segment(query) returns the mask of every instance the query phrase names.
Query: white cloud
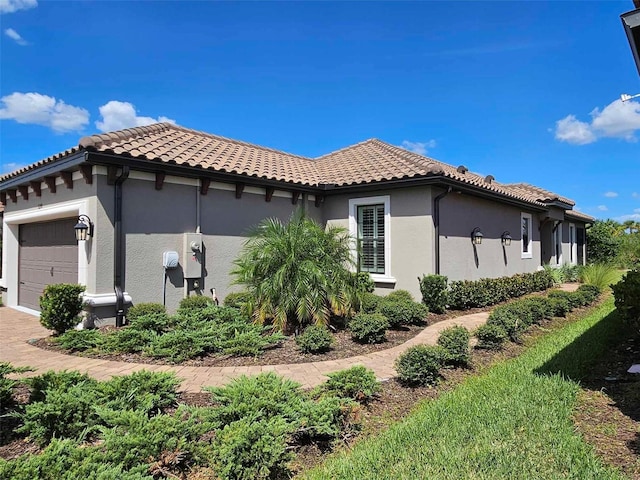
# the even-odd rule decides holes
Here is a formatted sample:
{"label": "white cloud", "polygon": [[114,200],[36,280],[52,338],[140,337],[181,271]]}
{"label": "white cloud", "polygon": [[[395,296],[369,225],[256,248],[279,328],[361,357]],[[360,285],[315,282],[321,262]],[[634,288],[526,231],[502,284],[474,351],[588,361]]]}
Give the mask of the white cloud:
{"label": "white cloud", "polygon": [[609,191],[604,194],[605,197],[612,198],[618,197],[618,193],[613,191]]}
{"label": "white cloud", "polygon": [[602,211],[608,211],[608,209],[606,205],[599,205],[597,208],[597,210]]}
{"label": "white cloud", "polygon": [[24,93],[16,92],[0,98],[0,119],[11,119],[22,124],[34,124],[48,127],[57,133],[61,133],[81,130],[89,123],[89,112],[85,109],[67,104],[63,101],[49,96],[36,93]]}
{"label": "white cloud", "polygon": [[634,192],[630,195],[635,198],[639,198],[640,196],[640,194],[638,192]]}
{"label": "white cloud", "polygon": [[38,6],[37,0],[0,0],[0,13],[12,13],[20,10],[24,10],[34,8]]}
{"label": "white cloud", "polygon": [[13,29],[11,28],[7,28],[4,32],[6,36],[7,36],[12,39],[19,45],[24,46],[28,45],[28,42],[17,32]]}
{"label": "white cloud", "polygon": [[640,129],[640,103],[632,101],[623,102],[619,100],[615,100],[603,109],[596,108],[591,111],[591,122],[584,122],[579,120],[572,114],[556,122],[555,139],[573,144],[582,145],[592,143],[601,138],[620,138],[632,143],[637,140],[634,134]]}
{"label": "white cloud", "polygon": [[640,213],[636,213],[632,214],[624,215],[616,218],[616,220],[620,222],[624,222],[628,220],[640,221]]}
{"label": "white cloud", "polygon": [[435,148],[437,144],[435,140],[431,139],[426,142],[414,142],[406,140],[403,141],[401,147],[407,150],[415,153],[421,155],[426,155],[428,150],[428,149]]}
{"label": "white cloud", "polygon": [[577,120],[574,115],[568,115],[568,116],[556,122],[555,138],[558,140],[573,144],[582,145],[594,142],[596,138],[588,124],[584,122]]}
{"label": "white cloud", "polygon": [[103,132],[118,130],[134,127],[147,125],[159,122],[177,123],[173,119],[163,116],[156,118],[141,116],[137,115],[134,105],[128,102],[113,101],[113,100],[102,106],[98,109],[103,120],[95,122],[96,127]]}

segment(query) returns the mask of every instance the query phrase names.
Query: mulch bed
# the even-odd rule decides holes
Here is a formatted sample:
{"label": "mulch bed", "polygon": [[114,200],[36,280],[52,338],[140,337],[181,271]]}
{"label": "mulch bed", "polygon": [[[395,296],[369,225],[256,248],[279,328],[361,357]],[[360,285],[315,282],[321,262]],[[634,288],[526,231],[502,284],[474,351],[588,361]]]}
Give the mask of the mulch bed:
{"label": "mulch bed", "polygon": [[[603,393],[596,386],[596,380],[619,373],[639,357],[640,349],[640,335],[625,341],[593,371],[593,384],[579,396],[579,407],[576,411],[575,420],[577,427],[606,463],[618,466],[631,478],[640,478],[638,456],[640,452],[640,401],[640,381],[623,377],[623,381],[605,384]],[[376,435],[415,410],[420,402],[433,400],[455,387],[470,376],[481,374],[490,364],[517,356],[538,337],[571,321],[584,310],[579,309],[567,318],[556,318],[530,330],[525,336],[521,346],[509,342],[502,351],[498,352],[476,349],[472,350],[472,366],[467,369],[447,369],[443,371],[443,378],[437,387],[404,388],[395,378],[382,383],[381,393],[362,409],[362,430],[359,436],[345,438],[337,449],[350,448],[362,439]],[[0,416],[0,458],[11,459],[25,453],[39,453],[39,447],[13,432],[15,421],[9,417]],[[315,445],[305,445],[299,449],[292,466],[294,472],[300,473],[325,461],[331,450]],[[182,392],[178,402],[196,406],[212,406],[210,394]],[[21,404],[28,402],[28,390],[24,386],[17,389],[14,399]],[[439,321],[452,316],[441,315]],[[382,346],[389,349],[390,341]],[[474,312],[467,312],[455,312],[460,315]]]}
{"label": "mulch bed", "polygon": [[[349,331],[339,330],[333,334],[335,342],[330,351],[320,354],[306,354],[299,351],[293,336],[288,337],[277,346],[266,350],[258,357],[248,357],[232,356],[219,354],[188,360],[180,364],[188,366],[214,366],[218,367],[233,366],[253,366],[306,363],[347,358],[388,349],[401,344],[416,336],[428,325],[464,315],[485,311],[487,309],[472,309],[463,311],[450,311],[443,314],[429,314],[427,323],[420,325],[388,330],[386,335],[387,341],[380,344],[361,344],[352,340]],[[106,353],[94,354],[86,352],[75,355],[108,360],[134,363],[153,364],[172,364],[162,358],[152,358],[141,354],[123,353],[106,354]],[[51,341],[52,337],[29,341],[31,344],[41,348],[67,354],[69,353]],[[112,330],[116,327],[104,327],[105,331]]]}

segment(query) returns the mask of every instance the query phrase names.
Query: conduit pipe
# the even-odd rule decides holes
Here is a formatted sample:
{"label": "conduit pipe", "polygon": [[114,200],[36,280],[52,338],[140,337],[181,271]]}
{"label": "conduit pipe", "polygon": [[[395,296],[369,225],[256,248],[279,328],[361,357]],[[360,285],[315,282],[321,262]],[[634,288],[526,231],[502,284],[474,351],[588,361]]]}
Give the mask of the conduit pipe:
{"label": "conduit pipe", "polygon": [[433,205],[433,216],[435,235],[434,241],[435,251],[435,274],[440,275],[440,231],[439,233],[440,214],[439,205],[440,201],[452,191],[452,187],[448,187],[446,191],[440,194],[434,198]]}

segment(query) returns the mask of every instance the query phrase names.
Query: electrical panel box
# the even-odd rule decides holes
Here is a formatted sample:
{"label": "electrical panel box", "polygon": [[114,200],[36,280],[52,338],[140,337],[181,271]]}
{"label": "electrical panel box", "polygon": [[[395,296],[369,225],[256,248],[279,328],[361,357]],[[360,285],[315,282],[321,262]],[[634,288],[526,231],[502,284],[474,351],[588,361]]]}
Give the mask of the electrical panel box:
{"label": "electrical panel box", "polygon": [[198,279],[202,277],[203,252],[202,235],[201,233],[184,233],[184,264],[183,266],[185,279]]}
{"label": "electrical panel box", "polygon": [[172,269],[177,268],[179,261],[179,256],[178,252],[172,251],[165,251],[163,254],[163,267],[166,269]]}

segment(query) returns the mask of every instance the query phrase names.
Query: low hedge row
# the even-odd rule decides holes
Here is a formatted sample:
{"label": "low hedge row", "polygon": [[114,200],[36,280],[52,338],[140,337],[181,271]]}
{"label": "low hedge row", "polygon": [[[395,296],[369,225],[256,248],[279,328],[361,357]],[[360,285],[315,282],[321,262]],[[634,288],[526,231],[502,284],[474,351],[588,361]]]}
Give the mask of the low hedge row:
{"label": "low hedge row", "polygon": [[500,349],[506,340],[510,340],[514,342],[519,342],[523,333],[534,324],[538,324],[544,319],[555,317],[562,317],[577,307],[586,306],[594,302],[600,293],[598,288],[591,285],[582,285],[574,292],[570,292],[555,290],[551,292],[545,297],[531,297],[515,301],[496,308],[490,313],[487,323],[476,330],[475,335],[478,339],[480,348],[495,349]]}
{"label": "low hedge row", "polygon": [[530,293],[545,290],[553,286],[553,279],[551,273],[546,270],[536,272],[519,274],[510,277],[488,278],[472,281],[452,281],[447,285],[447,277],[438,275],[425,275],[419,280],[424,304],[433,312],[440,313],[444,312],[446,308],[460,310],[489,306]]}

